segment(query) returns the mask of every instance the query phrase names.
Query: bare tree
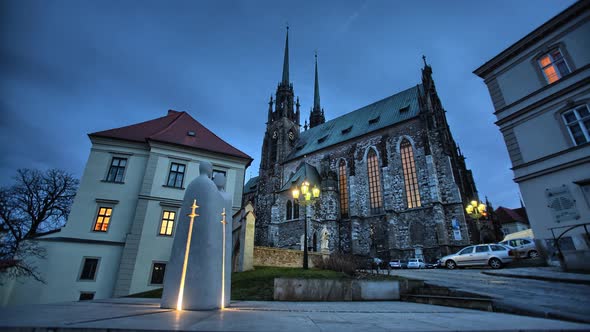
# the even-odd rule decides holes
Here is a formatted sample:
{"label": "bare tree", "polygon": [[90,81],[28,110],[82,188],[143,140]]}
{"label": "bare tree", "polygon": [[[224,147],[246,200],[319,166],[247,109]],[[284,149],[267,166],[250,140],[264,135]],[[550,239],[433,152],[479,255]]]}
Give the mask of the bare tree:
{"label": "bare tree", "polygon": [[78,187],[79,181],[67,172],[57,169],[51,169],[44,172],[38,170],[24,169],[19,169],[15,178],[15,184],[10,187],[0,187],[0,272],[7,273],[11,276],[30,276],[39,281],[43,281],[35,266],[30,262],[30,258],[39,257],[43,258],[45,253],[42,247],[38,246],[35,237],[49,231],[58,229],[64,225]]}

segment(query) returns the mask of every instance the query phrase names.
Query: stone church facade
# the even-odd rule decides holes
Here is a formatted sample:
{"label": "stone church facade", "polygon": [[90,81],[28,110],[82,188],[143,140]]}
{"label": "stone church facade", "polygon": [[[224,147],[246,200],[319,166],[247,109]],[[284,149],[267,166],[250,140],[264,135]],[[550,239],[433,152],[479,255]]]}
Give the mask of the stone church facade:
{"label": "stone church facade", "polygon": [[[282,79],[269,103],[267,127],[264,136],[259,174],[245,185],[243,201],[253,201],[257,218],[255,240],[256,245],[295,249],[302,249],[304,220],[307,214],[308,226],[308,245],[311,250],[319,250],[322,244],[328,246],[330,252],[338,252],[389,259],[419,257],[431,260],[471,243],[464,208],[469,201],[478,197],[471,171],[466,168],[465,160],[451,134],[432,76],[432,69],[425,61],[420,84],[327,122],[320,103],[319,84],[316,57],[314,104],[309,119],[302,127],[300,119],[300,103],[289,80],[289,55],[287,34]],[[320,188],[322,195],[310,204],[304,205],[292,198],[292,188],[301,184],[305,180]]]}

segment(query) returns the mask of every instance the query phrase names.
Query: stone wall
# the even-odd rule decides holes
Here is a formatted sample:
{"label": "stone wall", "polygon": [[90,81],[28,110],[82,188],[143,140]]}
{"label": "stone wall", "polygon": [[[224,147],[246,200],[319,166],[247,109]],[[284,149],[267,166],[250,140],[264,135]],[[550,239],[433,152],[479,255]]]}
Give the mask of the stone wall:
{"label": "stone wall", "polygon": [[[283,249],[266,247],[254,246],[254,266],[290,267],[302,267],[303,259],[303,251],[297,250]],[[320,253],[309,252],[309,267],[312,268],[314,257],[322,257]]]}
{"label": "stone wall", "polygon": [[370,280],[360,280],[344,279],[340,280],[328,279],[308,279],[286,278],[274,278],[274,284],[273,299],[276,301],[357,301],[400,300],[400,282],[396,280],[384,280],[380,281]]}

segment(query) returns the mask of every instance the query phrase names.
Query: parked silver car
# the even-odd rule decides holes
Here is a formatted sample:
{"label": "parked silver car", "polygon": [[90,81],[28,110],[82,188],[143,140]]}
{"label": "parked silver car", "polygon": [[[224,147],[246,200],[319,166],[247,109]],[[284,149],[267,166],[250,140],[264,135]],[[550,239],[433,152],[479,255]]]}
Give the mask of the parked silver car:
{"label": "parked silver car", "polygon": [[408,260],[407,267],[409,269],[415,268],[417,269],[421,269],[426,268],[426,264],[424,263],[423,259],[419,258],[411,258]]}
{"label": "parked silver car", "polygon": [[512,247],[516,249],[519,257],[535,258],[539,256],[538,250],[533,240],[529,238],[516,238],[514,239],[506,240],[499,243],[505,245]]}
{"label": "parked silver car", "polygon": [[439,260],[439,264],[449,269],[455,269],[456,267],[471,266],[484,266],[488,265],[495,269],[501,268],[504,265],[512,261],[515,254],[515,250],[507,246],[496,244],[483,244],[479,245],[469,246],[461,250],[455,254],[443,257]]}
{"label": "parked silver car", "polygon": [[401,269],[402,268],[402,264],[400,260],[393,260],[389,262],[389,265],[392,269],[393,268]]}

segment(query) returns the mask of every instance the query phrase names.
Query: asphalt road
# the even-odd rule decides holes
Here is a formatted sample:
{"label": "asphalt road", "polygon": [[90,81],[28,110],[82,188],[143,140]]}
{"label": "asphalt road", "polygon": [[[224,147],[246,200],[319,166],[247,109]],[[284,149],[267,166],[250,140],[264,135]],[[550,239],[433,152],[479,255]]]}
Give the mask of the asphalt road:
{"label": "asphalt road", "polygon": [[590,285],[582,285],[558,282],[513,278],[487,275],[480,273],[486,269],[457,269],[453,270],[441,269],[405,270],[392,270],[391,273],[399,276],[423,280],[429,284],[441,286],[488,296],[494,298],[494,305],[501,306],[504,311],[511,311],[522,314],[527,312],[537,314],[542,313],[547,317],[559,318],[586,322],[590,322]]}

